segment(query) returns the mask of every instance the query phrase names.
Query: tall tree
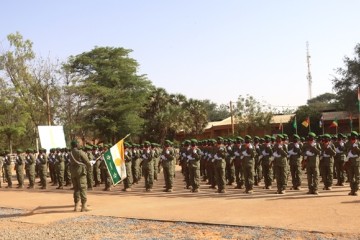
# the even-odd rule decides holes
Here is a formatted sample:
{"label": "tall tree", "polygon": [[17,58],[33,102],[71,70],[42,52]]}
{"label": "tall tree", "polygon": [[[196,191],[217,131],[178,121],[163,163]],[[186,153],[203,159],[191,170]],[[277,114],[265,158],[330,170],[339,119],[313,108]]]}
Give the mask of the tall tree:
{"label": "tall tree", "polygon": [[355,48],[355,56],[352,58],[345,56],[344,59],[344,67],[337,68],[336,72],[337,74],[332,81],[334,85],[333,87],[335,91],[338,98],[340,104],[340,108],[341,108],[349,112],[358,112],[359,108],[357,98],[357,90],[360,85],[360,44],[357,44]]}
{"label": "tall tree", "polygon": [[138,65],[137,61],[129,57],[132,50],[122,48],[106,47],[96,47],[92,50],[70,58],[68,62],[65,66],[77,81],[74,84],[74,89],[83,101],[81,104],[81,114],[84,122],[81,128],[85,132],[99,131],[98,137],[107,141],[113,142],[129,133],[136,134],[140,134],[143,121],[140,116],[146,99],[152,87],[151,82],[143,75],[137,75]]}
{"label": "tall tree", "polygon": [[236,111],[238,116],[238,123],[239,129],[246,132],[246,133],[253,134],[255,129],[262,128],[270,126],[270,121],[272,116],[272,112],[271,107],[261,103],[251,96],[247,95],[244,97],[240,95],[237,102],[237,107]]}
{"label": "tall tree", "polygon": [[230,109],[228,105],[222,104],[220,106],[215,103],[210,101],[211,100],[206,99],[201,101],[207,113],[207,120],[211,122],[212,121],[220,121],[226,118],[230,117]]}

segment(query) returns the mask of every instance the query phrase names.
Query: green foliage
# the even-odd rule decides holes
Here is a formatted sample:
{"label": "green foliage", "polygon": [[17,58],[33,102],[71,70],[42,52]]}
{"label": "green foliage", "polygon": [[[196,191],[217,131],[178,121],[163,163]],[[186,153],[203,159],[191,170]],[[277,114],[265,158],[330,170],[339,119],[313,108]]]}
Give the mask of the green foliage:
{"label": "green foliage", "polygon": [[252,134],[256,128],[264,128],[270,126],[270,121],[272,117],[272,111],[270,107],[257,101],[253,96],[247,95],[244,97],[240,95],[237,102],[237,106],[236,113],[238,117],[238,123],[239,129]]}
{"label": "green foliage", "polygon": [[140,116],[144,104],[149,92],[153,88],[150,82],[144,75],[137,75],[138,62],[128,56],[132,51],[124,48],[97,47],[90,51],[70,58],[68,63],[63,66],[71,75],[71,91],[76,94],[77,98],[81,101],[81,105],[78,109],[78,119],[86,124],[80,124],[80,129],[91,131],[98,131],[98,138],[106,140],[116,141],[123,137],[128,133],[137,134],[141,133],[141,125],[144,123]]}
{"label": "green foliage", "polygon": [[215,103],[210,101],[211,100],[206,99],[201,101],[207,113],[207,119],[209,122],[214,121],[220,121],[226,118],[230,117],[230,110],[228,105],[223,104],[219,106]]}
{"label": "green foliage", "polygon": [[338,98],[339,104],[340,104],[340,108],[346,111],[355,113],[359,110],[357,95],[357,90],[360,85],[360,44],[357,44],[355,48],[355,55],[352,59],[346,56],[344,59],[344,67],[341,67],[336,70],[337,76],[332,81],[334,85],[334,89]]}

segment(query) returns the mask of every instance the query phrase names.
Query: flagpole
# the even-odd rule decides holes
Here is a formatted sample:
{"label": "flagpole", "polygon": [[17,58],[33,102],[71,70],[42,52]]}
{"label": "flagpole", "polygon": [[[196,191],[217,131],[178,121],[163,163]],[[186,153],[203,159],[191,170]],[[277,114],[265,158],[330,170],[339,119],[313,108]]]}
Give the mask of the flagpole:
{"label": "flagpole", "polygon": [[296,115],[295,116],[295,121],[296,125],[294,126],[296,126],[295,131],[296,129],[296,134],[298,134],[297,128],[297,124]]}
{"label": "flagpole", "polygon": [[310,117],[308,117],[309,122],[308,120],[309,124],[309,132],[311,132],[311,126]]}

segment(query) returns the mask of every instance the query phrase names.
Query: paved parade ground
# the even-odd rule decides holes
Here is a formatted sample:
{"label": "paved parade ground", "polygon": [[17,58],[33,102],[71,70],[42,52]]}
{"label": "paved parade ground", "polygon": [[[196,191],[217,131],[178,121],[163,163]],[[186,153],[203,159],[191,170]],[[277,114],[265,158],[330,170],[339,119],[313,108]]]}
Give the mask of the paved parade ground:
{"label": "paved parade ground", "polygon": [[[36,189],[32,190],[15,188],[9,189],[4,188],[6,182],[0,190],[0,208],[9,209],[19,209],[17,213],[6,215],[0,215],[1,220],[7,220],[13,223],[32,224],[42,226],[72,218],[89,216],[104,217],[113,217],[137,220],[154,220],[208,224],[215,224],[246,227],[256,227],[300,231],[315,233],[334,234],[345,238],[360,237],[360,196],[348,196],[349,189],[348,185],[342,187],[334,186],[332,191],[319,190],[320,195],[308,195],[305,180],[301,191],[287,190],[285,195],[274,194],[276,190],[264,190],[261,186],[255,187],[255,191],[252,195],[245,194],[239,189],[234,189],[234,186],[227,186],[227,191],[224,195],[217,193],[202,181],[199,193],[191,193],[188,189],[184,189],[181,173],[177,171],[175,181],[174,193],[163,192],[164,181],[161,172],[159,181],[155,182],[153,192],[145,192],[143,180],[132,188],[132,192],[122,192],[122,184],[115,187],[109,192],[102,191],[102,186],[88,192],[88,204],[91,211],[85,213],[73,212],[73,205],[72,190],[68,187],[63,190],[57,190],[55,186],[50,186],[45,190]],[[6,230],[5,224],[0,224],[0,231]],[[319,187],[322,189],[322,182]]]}

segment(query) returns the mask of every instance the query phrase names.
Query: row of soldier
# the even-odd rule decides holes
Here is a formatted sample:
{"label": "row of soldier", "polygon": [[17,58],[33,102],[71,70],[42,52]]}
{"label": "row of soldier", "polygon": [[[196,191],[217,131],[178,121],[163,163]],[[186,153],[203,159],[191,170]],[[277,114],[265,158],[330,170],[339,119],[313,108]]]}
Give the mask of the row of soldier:
{"label": "row of soldier", "polygon": [[245,193],[253,193],[254,185],[258,185],[260,181],[264,179],[264,189],[271,189],[272,183],[276,180],[277,194],[284,194],[287,187],[288,180],[291,175],[292,190],[301,190],[302,170],[306,170],[306,174],[308,185],[308,194],[318,194],[319,179],[320,175],[324,184],[323,190],[331,190],[334,177],[336,175],[338,186],[344,186],[345,176],[347,175],[351,190],[348,195],[356,195],[359,187],[360,152],[358,141],[358,133],[354,131],[347,136],[340,134],[333,136],[326,134],[318,136],[311,132],[303,140],[295,133],[290,142],[287,135],[278,134],[275,138],[265,134],[264,138],[247,136],[224,140],[221,136],[216,139],[204,140],[199,142],[195,139],[184,141],[180,153],[180,157],[187,189],[192,187],[192,191],[198,191],[200,175],[210,184],[210,188],[217,189],[217,193],[225,193],[225,184],[232,185],[235,181],[237,190],[245,187]]}
{"label": "row of soldier", "polygon": [[[176,161],[179,160],[186,185],[185,188],[198,193],[200,184],[200,177],[220,193],[224,193],[226,184],[231,185],[235,184],[237,189],[245,188],[245,193],[252,193],[255,186],[263,179],[265,189],[270,189],[276,179],[277,193],[281,194],[285,193],[288,179],[291,175],[292,190],[300,190],[302,170],[306,169],[308,184],[309,194],[318,194],[319,176],[321,175],[324,185],[324,190],[331,190],[333,182],[334,174],[337,178],[337,185],[344,186],[345,176],[344,170],[346,165],[351,189],[350,195],[357,195],[359,180],[358,134],[353,131],[347,138],[342,133],[332,137],[328,134],[318,137],[313,133],[308,134],[306,141],[295,134],[290,142],[287,135],[278,134],[275,138],[265,134],[264,138],[246,136],[244,138],[238,137],[234,140],[221,138],[199,141],[195,139],[183,141],[179,154],[170,141],[166,140],[163,148],[156,144],[145,141],[143,145],[125,143],[125,162],[128,176],[124,181],[124,191],[130,191],[132,184],[137,184],[144,175],[146,191],[151,191],[154,182],[162,166],[164,175],[166,192],[172,192]],[[71,185],[70,171],[68,169],[69,162],[68,149],[64,149],[52,149],[48,156],[45,149],[40,149],[38,156],[30,148],[24,153],[19,149],[15,158],[15,166],[19,187],[23,188],[23,179],[24,167],[29,180],[29,188],[34,188],[36,172],[40,177],[41,188],[46,188],[46,178],[48,168],[52,183],[62,189],[64,185]],[[107,150],[110,145],[83,148],[91,162],[87,175],[89,190],[105,182],[105,190],[110,190],[112,184],[103,159],[102,153]],[[11,178],[11,164],[9,152],[5,151],[3,155],[4,159],[5,176],[8,183],[8,187],[12,187]]]}

